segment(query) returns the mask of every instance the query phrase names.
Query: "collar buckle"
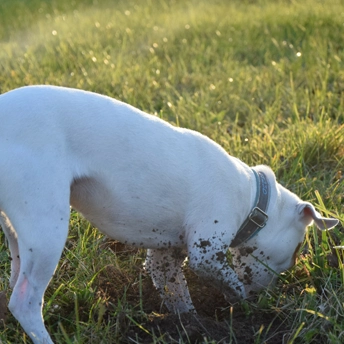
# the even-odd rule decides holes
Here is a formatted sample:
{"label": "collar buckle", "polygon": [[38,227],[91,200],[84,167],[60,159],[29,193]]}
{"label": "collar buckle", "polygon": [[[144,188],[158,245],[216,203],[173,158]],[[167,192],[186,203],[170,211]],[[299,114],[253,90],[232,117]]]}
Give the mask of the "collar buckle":
{"label": "collar buckle", "polygon": [[254,207],[248,217],[250,221],[260,228],[263,228],[266,224],[268,220],[268,215],[262,210],[258,207]]}

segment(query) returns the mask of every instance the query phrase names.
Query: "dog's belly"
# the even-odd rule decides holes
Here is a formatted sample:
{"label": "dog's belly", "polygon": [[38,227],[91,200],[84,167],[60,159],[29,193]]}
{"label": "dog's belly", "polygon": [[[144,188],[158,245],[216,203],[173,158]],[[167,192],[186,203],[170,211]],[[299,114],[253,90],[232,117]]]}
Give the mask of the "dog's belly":
{"label": "dog's belly", "polygon": [[131,196],[115,193],[104,185],[99,179],[85,177],[74,180],[71,186],[71,191],[70,202],[73,208],[79,212],[102,232],[112,238],[120,241],[126,244],[146,248],[156,248],[185,247],[185,235],[183,223],[183,219],[176,208],[171,209],[164,201],[152,203],[152,199],[142,198],[139,196]]}

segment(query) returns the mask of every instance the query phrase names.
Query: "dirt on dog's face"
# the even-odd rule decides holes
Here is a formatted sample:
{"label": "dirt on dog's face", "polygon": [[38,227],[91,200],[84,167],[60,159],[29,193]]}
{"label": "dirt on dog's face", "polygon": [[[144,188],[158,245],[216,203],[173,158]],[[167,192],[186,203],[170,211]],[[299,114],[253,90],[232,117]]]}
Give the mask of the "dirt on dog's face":
{"label": "dirt on dog's face", "polygon": [[[234,269],[238,275],[240,280],[244,283],[247,296],[260,290],[265,287],[273,286],[277,279],[278,274],[294,266],[302,243],[298,243],[294,249],[294,253],[290,252],[284,262],[281,261],[276,264],[273,260],[274,257],[269,254],[264,252],[264,250],[260,250],[256,247],[243,246],[236,250],[236,252],[233,256],[233,265]],[[281,255],[283,257],[283,251]]]}
{"label": "dirt on dog's face", "polygon": [[272,270],[268,264],[271,256],[266,256],[262,250],[259,251],[257,247],[242,246],[237,249],[232,250],[233,256],[233,267],[238,275],[240,280],[244,283],[245,287],[246,295],[249,297],[250,293],[258,291],[264,287],[275,283],[276,278]]}
{"label": "dirt on dog's face", "polygon": [[233,267],[238,275],[240,280],[244,283],[247,296],[262,289],[262,288],[274,285],[279,274],[295,265],[305,234],[306,228],[299,228],[294,231],[285,231],[281,236],[270,241],[269,245],[263,245],[258,238],[231,250],[233,259],[232,261]]}

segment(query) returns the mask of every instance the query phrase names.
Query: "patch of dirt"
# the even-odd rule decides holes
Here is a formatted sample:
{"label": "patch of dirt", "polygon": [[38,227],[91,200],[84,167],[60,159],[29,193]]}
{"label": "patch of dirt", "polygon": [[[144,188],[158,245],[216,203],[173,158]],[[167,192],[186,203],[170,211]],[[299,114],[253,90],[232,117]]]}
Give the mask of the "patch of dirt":
{"label": "patch of dirt", "polygon": [[[108,307],[118,304],[118,298],[123,297],[123,291],[129,284],[130,286],[126,291],[126,301],[134,307],[138,307],[140,300],[140,289],[142,294],[142,309],[147,316],[134,320],[142,326],[141,331],[139,326],[132,326],[123,313],[123,319],[119,316],[116,321],[122,321],[122,335],[121,342],[132,342],[131,338],[142,343],[152,343],[152,333],[165,342],[178,343],[181,337],[185,343],[200,343],[213,341],[217,343],[257,343],[280,344],[286,342],[289,332],[287,325],[276,311],[269,309],[260,310],[254,307],[245,308],[240,303],[229,305],[221,293],[210,285],[206,285],[190,269],[185,271],[191,295],[197,314],[184,314],[178,315],[170,314],[162,303],[160,296],[154,287],[149,276],[144,273],[141,267],[137,266],[137,275],[131,277],[112,266],[107,266],[100,275],[98,282],[99,293],[108,300]],[[111,248],[119,254],[123,254],[123,258],[134,253],[132,248],[117,245],[113,243]],[[140,273],[142,274],[141,283],[136,282]]]}
{"label": "patch of dirt", "polygon": [[[144,280],[143,297],[144,307],[148,311],[156,312],[160,310],[161,314],[151,313],[150,321],[142,325],[156,334],[161,334],[165,340],[169,342],[178,341],[182,337],[186,342],[195,343],[201,343],[205,341],[205,337],[209,341],[213,340],[217,343],[259,343],[282,344],[289,331],[279,314],[265,310],[245,310],[240,304],[236,304],[231,307],[226,301],[221,293],[216,289],[208,285],[204,285],[200,279],[190,271],[186,271],[187,278],[192,299],[198,314],[185,314],[179,315],[169,314],[166,308],[161,306],[161,299],[148,278]],[[151,343],[151,336],[141,333],[140,338],[142,343]]]}

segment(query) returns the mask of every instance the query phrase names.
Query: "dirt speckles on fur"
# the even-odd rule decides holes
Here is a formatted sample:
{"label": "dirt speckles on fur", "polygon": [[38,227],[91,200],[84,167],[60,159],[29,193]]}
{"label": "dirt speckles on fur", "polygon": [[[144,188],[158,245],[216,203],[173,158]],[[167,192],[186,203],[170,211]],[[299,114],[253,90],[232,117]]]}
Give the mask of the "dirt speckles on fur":
{"label": "dirt speckles on fur", "polygon": [[244,273],[251,274],[252,273],[252,269],[250,267],[246,266],[244,270],[246,272]]}
{"label": "dirt speckles on fur", "polygon": [[209,246],[211,246],[211,244],[209,240],[202,240],[201,239],[200,244],[199,246],[203,248]]}
{"label": "dirt speckles on fur", "polygon": [[239,247],[239,252],[241,256],[243,256],[247,257],[248,255],[253,253],[257,248],[258,247],[254,247],[244,246],[240,248]]}
{"label": "dirt speckles on fur", "polygon": [[216,253],[217,258],[215,259],[218,261],[223,262],[227,260],[226,254],[224,252],[220,251]]}
{"label": "dirt speckles on fur", "polygon": [[252,269],[248,266],[246,266],[244,270],[244,280],[245,284],[250,285],[252,284]]}

